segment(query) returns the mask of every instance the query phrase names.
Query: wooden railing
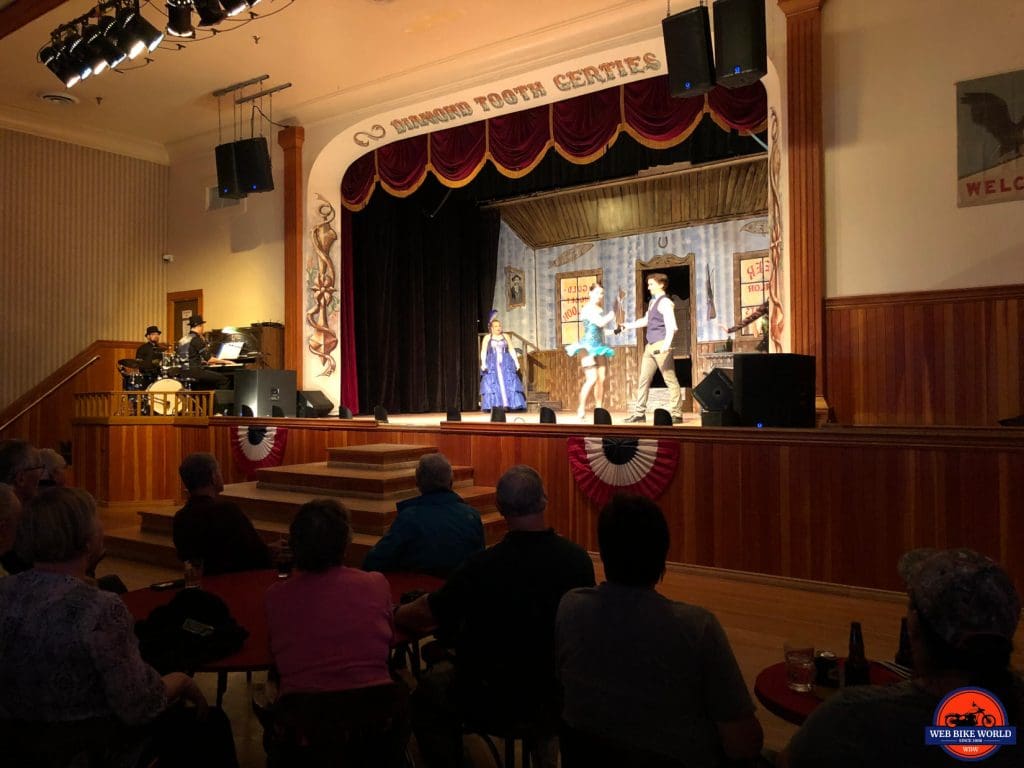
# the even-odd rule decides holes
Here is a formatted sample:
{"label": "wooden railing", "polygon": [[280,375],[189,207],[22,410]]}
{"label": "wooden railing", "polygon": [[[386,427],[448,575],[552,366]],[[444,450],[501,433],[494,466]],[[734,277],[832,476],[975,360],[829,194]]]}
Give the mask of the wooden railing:
{"label": "wooden railing", "polygon": [[209,418],[213,413],[213,391],[186,391],[170,392],[148,391],[121,391],[117,392],[88,392],[75,394],[73,415],[76,420],[89,419],[105,420],[116,419],[149,419],[170,417],[196,419]]}

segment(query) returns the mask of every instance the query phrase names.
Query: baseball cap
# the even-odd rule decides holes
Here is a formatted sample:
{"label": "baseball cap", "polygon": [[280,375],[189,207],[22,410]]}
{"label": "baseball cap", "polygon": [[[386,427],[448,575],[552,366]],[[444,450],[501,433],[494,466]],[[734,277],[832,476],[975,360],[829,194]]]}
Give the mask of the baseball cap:
{"label": "baseball cap", "polygon": [[917,611],[932,629],[953,648],[962,648],[968,638],[977,635],[997,636],[1011,641],[1019,621],[1021,608],[1019,595],[1005,570],[991,559],[973,550],[961,548],[947,550],[925,549],[912,550],[901,557],[898,568]]}

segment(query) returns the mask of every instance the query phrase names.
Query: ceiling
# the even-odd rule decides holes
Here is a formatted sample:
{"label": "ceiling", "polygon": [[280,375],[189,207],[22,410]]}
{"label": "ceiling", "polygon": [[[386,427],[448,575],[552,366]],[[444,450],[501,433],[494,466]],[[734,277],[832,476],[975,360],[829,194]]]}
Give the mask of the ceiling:
{"label": "ceiling", "polygon": [[538,194],[495,204],[505,222],[515,229],[523,241],[534,249],[680,227],[693,223],[735,218],[739,216],[765,213],[767,209],[767,161],[764,153],[710,166],[690,167],[622,180]]}
{"label": "ceiling", "polygon": [[[0,37],[0,72],[0,125],[165,162],[201,137],[206,148],[218,132],[218,101],[211,94],[216,89],[263,74],[270,75],[264,87],[290,82],[292,87],[273,96],[274,121],[310,126],[324,119],[350,115],[353,121],[395,106],[597,51],[658,35],[666,7],[663,0],[514,0],[264,0],[254,7],[258,19],[244,23],[230,19],[180,50],[167,41],[150,56],[151,63],[127,62],[117,71],[94,76],[68,91],[35,57],[53,29],[92,8],[98,0],[0,0]],[[166,19],[163,0],[143,0],[142,14],[161,29]],[[39,98],[44,93],[63,93],[76,97],[77,103],[59,106]],[[223,122],[231,126],[231,100],[223,99]],[[677,0],[673,12],[696,4],[696,0]],[[39,9],[53,9],[34,19]]]}

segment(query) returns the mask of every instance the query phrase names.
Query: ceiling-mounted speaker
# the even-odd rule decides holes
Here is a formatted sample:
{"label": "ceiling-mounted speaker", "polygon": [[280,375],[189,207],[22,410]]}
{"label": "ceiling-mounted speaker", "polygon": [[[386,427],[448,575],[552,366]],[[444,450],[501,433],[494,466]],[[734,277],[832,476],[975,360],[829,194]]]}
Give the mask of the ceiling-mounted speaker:
{"label": "ceiling-mounted speaker", "polygon": [[218,179],[219,196],[223,198],[240,198],[252,193],[270,191],[274,189],[271,164],[268,145],[265,137],[260,136],[219,145],[215,148]]}
{"label": "ceiling-mounted speaker", "polygon": [[684,97],[701,95],[715,86],[715,71],[708,11],[706,6],[701,5],[664,18],[662,24],[668,71],[670,94],[675,97]]}
{"label": "ceiling-mounted speaker", "polygon": [[767,50],[764,0],[714,0],[714,33],[717,83],[728,88],[737,88],[755,83],[767,74]]}

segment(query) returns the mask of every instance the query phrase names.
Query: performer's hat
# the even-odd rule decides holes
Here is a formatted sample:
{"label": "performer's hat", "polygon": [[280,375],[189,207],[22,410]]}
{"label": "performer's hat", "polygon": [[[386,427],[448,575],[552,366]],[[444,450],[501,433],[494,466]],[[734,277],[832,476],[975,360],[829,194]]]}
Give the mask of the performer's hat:
{"label": "performer's hat", "polygon": [[498,317],[498,309],[492,309],[488,317],[487,326],[488,324],[488,328],[492,322]]}
{"label": "performer's hat", "polygon": [[189,327],[192,328],[205,324],[205,321],[202,315],[197,315],[192,316],[189,320]]}
{"label": "performer's hat", "polygon": [[147,336],[154,333],[158,334],[162,334],[162,332],[157,326],[153,325],[147,327],[145,334]]}

